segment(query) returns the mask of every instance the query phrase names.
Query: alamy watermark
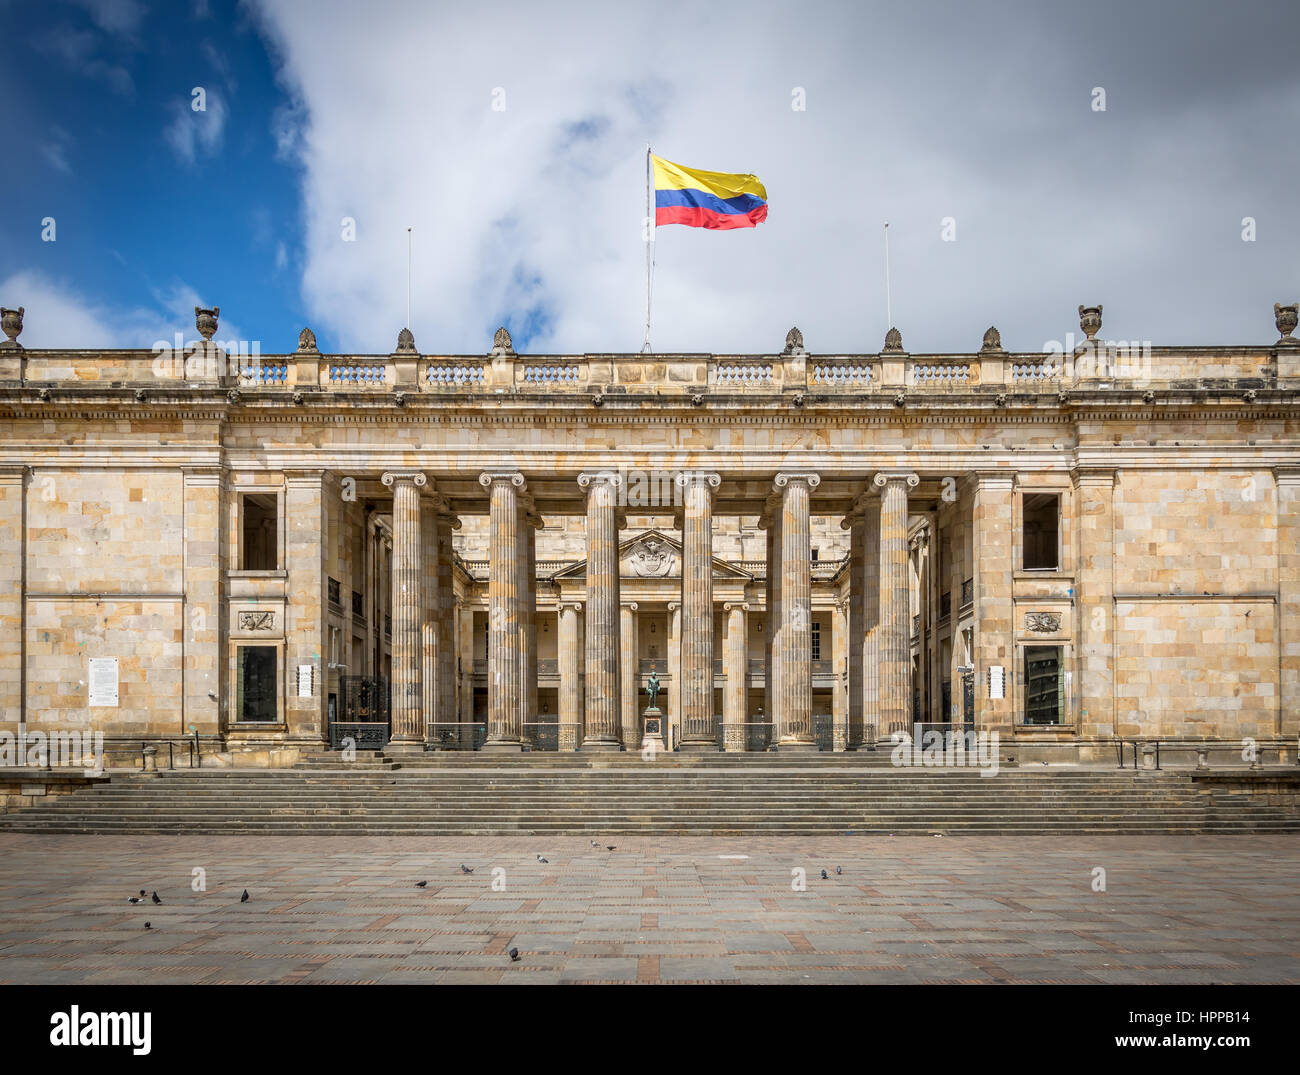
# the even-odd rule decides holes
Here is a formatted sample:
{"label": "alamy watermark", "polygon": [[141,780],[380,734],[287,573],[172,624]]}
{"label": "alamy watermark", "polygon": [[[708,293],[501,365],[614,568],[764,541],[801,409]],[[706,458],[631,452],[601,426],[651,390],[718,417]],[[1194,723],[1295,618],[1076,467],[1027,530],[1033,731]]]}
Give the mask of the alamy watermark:
{"label": "alamy watermark", "polygon": [[918,767],[979,768],[983,777],[994,777],[999,770],[999,733],[995,730],[991,731],[923,730],[923,725],[915,723],[911,737],[905,732],[893,732],[890,738],[895,745],[891,753],[891,763],[896,767]]}

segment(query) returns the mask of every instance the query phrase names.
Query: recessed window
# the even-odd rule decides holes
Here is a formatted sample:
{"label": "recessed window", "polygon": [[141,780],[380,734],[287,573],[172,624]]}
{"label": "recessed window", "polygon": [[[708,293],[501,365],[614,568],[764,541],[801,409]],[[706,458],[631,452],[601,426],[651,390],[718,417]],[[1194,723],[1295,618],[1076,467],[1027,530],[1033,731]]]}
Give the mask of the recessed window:
{"label": "recessed window", "polygon": [[821,624],[814,621],[811,625],[811,659],[816,661],[821,659],[821,645],[822,641],[821,632]]}
{"label": "recessed window", "polygon": [[278,501],[275,493],[259,494],[248,493],[242,496],[241,570],[250,571],[269,571],[278,569]]}
{"label": "recessed window", "polygon": [[1022,503],[1022,545],[1024,570],[1058,570],[1060,566],[1059,537],[1060,499],[1058,494],[1025,494]]}
{"label": "recessed window", "polygon": [[1033,725],[1057,725],[1062,723],[1064,711],[1064,686],[1062,646],[1027,646],[1025,650],[1025,723]]}
{"label": "recessed window", "polygon": [[237,718],[240,722],[277,722],[277,649],[272,646],[239,646],[237,652],[237,682],[236,686]]}

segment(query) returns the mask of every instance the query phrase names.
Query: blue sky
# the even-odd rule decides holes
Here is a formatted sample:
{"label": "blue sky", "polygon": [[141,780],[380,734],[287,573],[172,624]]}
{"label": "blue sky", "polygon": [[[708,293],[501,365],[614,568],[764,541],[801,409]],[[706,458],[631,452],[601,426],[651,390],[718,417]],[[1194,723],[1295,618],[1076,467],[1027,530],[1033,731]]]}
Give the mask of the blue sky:
{"label": "blue sky", "polygon": [[[16,271],[40,275],[66,294],[80,296],[110,318],[120,309],[131,327],[146,328],[151,318],[193,337],[193,303],[219,303],[244,330],[273,332],[289,346],[306,317],[300,292],[300,165],[277,145],[276,131],[286,99],[264,42],[246,13],[230,0],[168,4],[50,3],[1,5],[0,12],[26,45],[11,47],[0,76],[13,145],[22,147],[23,168],[8,170],[0,234],[5,256],[0,278]],[[28,344],[52,331],[29,299]],[[55,242],[42,241],[42,219],[55,220]],[[193,88],[204,88],[206,110],[193,111]],[[4,294],[0,301],[17,306],[25,296]],[[111,324],[104,331],[123,343]]]}
{"label": "blue sky", "polygon": [[[1035,351],[1077,329],[1076,305],[1105,304],[1104,337],[1168,344],[1263,343],[1272,340],[1272,303],[1300,299],[1297,251],[1300,95],[1290,4],[1250,0],[1231,6],[1190,0],[1171,19],[1167,5],[1100,0],[1090,5],[1009,0],[992,7],[948,0],[751,1],[741,21],[717,9],[669,2],[643,9],[585,0],[549,5],[502,0],[483,6],[422,0],[0,0],[8,44],[0,75],[8,137],[0,213],[0,304],[27,307],[27,346],[139,346],[193,331],[192,305],[221,305],[221,337],[254,340],[263,352],[291,350],[306,323],[325,349],[388,352],[406,318],[406,226],[415,227],[414,334],[424,352],[482,354],[503,322],[522,351],[639,350],[644,302],[644,146],[696,168],[757,173],[769,189],[769,222],[749,232],[658,231],[654,341],[657,351],[773,352],[797,323],[814,353],[878,351],[886,329],[882,223],[891,220],[892,318],[912,352],[974,350],[991,323],[1011,349]],[[42,220],[54,217],[57,241],[42,242]],[[191,110],[193,88],[205,90],[207,111]]]}

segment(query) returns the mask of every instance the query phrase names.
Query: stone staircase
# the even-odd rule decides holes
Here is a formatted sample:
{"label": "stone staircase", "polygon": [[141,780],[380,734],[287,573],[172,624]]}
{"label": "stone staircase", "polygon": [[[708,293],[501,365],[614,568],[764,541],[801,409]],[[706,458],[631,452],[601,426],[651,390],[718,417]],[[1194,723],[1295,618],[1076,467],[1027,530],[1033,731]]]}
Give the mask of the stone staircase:
{"label": "stone staircase", "polygon": [[0,831],[40,833],[112,833],[329,835],[668,834],[1126,834],[1300,831],[1300,820],[1278,807],[1237,805],[1223,810],[1185,774],[1076,769],[1006,769],[989,779],[972,770],[893,769],[843,755],[791,757],[707,755],[643,763],[637,755],[538,755],[507,757],[466,753],[423,756],[397,769],[393,760],[375,754],[345,768],[308,757],[297,770],[206,770],[114,775],[110,782],[0,817]]}

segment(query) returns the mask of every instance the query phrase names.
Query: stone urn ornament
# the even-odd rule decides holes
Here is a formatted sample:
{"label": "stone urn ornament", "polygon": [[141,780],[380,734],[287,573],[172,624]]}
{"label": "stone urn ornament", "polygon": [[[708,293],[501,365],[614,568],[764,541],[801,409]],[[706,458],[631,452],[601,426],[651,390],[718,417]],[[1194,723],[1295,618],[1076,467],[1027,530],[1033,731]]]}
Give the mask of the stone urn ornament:
{"label": "stone urn ornament", "polygon": [[1094,339],[1102,324],[1102,304],[1094,307],[1087,307],[1080,305],[1078,309],[1081,329],[1090,341]]}
{"label": "stone urn ornament", "polygon": [[[1283,305],[1275,303],[1274,307],[1276,327],[1280,334],[1279,343],[1291,345],[1300,345],[1300,341],[1292,337],[1292,333],[1300,322],[1300,304]],[[8,332],[7,323],[4,331]]]}
{"label": "stone urn ornament", "polygon": [[20,306],[17,310],[0,307],[0,327],[8,338],[0,344],[0,348],[13,349],[22,349],[22,345],[17,342],[18,335],[22,332],[23,324],[24,308]]}
{"label": "stone urn ornament", "polygon": [[219,306],[208,309],[195,306],[195,319],[196,329],[206,342],[210,342],[218,328]]}

